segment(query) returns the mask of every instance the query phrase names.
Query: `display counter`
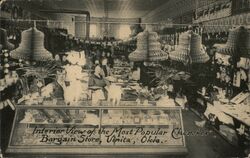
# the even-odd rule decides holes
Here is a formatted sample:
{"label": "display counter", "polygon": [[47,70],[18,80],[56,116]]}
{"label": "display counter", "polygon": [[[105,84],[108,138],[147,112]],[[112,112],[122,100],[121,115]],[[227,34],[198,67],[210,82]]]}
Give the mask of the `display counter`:
{"label": "display counter", "polygon": [[60,154],[76,154],[80,155],[105,154],[151,154],[155,155],[160,154],[183,154],[187,153],[185,141],[182,117],[181,108],[176,108],[147,106],[132,106],[112,107],[104,106],[100,107],[86,106],[77,107],[61,106],[47,107],[49,106],[29,106],[21,105],[17,106],[13,125],[9,143],[7,153],[12,154]]}

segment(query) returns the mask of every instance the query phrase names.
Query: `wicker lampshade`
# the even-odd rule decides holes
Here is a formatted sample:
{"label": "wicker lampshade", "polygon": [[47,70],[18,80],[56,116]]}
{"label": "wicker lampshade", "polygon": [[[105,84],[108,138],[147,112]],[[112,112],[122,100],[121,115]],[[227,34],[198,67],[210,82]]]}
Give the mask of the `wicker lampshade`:
{"label": "wicker lampshade", "polygon": [[194,63],[204,63],[208,61],[209,60],[209,56],[208,55],[205,51],[202,45],[202,41],[201,36],[193,32],[191,32],[191,45],[190,50],[191,62]]}
{"label": "wicker lampshade", "polygon": [[191,36],[190,32],[186,32],[182,33],[179,37],[179,44],[176,49],[177,50],[169,52],[169,56],[171,60],[179,61],[180,62],[184,63],[188,63],[190,62],[190,58],[191,58],[189,54],[190,48],[190,40]]}
{"label": "wicker lampshade", "polygon": [[158,43],[158,36],[156,32],[149,32],[148,41],[148,52],[149,50],[148,55],[149,53],[148,58],[148,60],[151,61],[163,61],[167,59],[168,58],[168,54],[162,50],[161,49],[161,45],[159,41]]}
{"label": "wicker lampshade", "polygon": [[159,61],[166,60],[168,57],[167,53],[161,50],[161,46],[159,42],[157,41],[158,37],[157,33],[155,32],[150,32],[146,30],[146,31],[139,33],[137,37],[137,49],[129,55],[129,59],[132,61]]}
{"label": "wicker lampshade", "polygon": [[244,42],[242,41],[244,40],[239,39],[242,37],[242,34],[244,31],[245,30],[244,27],[240,26],[242,27],[238,27],[230,30],[229,33],[228,39],[226,43],[226,44],[219,45],[215,45],[216,48],[217,46],[217,52],[223,54],[236,56],[234,55],[240,55],[237,53],[239,53],[240,41]]}
{"label": "wicker lampshade", "polygon": [[19,59],[31,61],[44,61],[51,60],[52,58],[52,54],[45,49],[44,46],[44,34],[40,31],[38,30],[34,27],[31,28],[22,32],[22,39],[19,47],[11,52],[11,57],[15,59]]}
{"label": "wicker lampshade", "polygon": [[176,49],[176,50],[169,53],[169,55],[170,59],[181,62],[186,64],[189,63],[204,63],[208,61],[209,59],[209,57],[205,51],[202,46],[201,39],[201,37],[197,34],[192,31],[189,30],[189,31],[182,33],[179,38],[179,44]]}
{"label": "wicker lampshade", "polygon": [[134,62],[139,61],[146,61],[148,58],[148,38],[149,32],[147,31],[146,31],[139,33],[137,36],[137,49],[133,52],[130,54],[129,55],[129,60]]}

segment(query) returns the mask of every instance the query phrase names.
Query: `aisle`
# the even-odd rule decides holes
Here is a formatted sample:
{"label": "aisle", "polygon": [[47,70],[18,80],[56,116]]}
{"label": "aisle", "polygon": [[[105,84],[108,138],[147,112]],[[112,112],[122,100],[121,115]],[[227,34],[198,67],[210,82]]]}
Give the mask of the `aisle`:
{"label": "aisle", "polygon": [[[210,135],[206,136],[194,136],[186,137],[186,141],[188,149],[188,154],[187,158],[216,158],[235,157],[239,157],[241,152],[240,151],[240,150],[235,147],[231,145],[226,141],[217,133],[210,129],[206,128],[202,128],[202,130],[208,130]],[[186,131],[196,131],[200,129],[201,128],[195,125],[194,121],[198,121],[200,120],[193,112],[187,111],[183,111],[183,113],[184,127]]]}

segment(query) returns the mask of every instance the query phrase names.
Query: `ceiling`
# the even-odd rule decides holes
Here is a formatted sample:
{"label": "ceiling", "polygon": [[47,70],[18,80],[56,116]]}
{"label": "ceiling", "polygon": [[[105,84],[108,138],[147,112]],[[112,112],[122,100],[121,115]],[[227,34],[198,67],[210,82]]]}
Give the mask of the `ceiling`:
{"label": "ceiling", "polygon": [[91,17],[99,17],[120,18],[138,18],[142,17],[148,13],[149,12],[157,8],[167,2],[169,0],[24,0],[18,1],[19,3],[22,1],[22,3],[26,8],[29,7],[33,9],[39,10],[40,9],[66,9],[85,10],[90,12]]}

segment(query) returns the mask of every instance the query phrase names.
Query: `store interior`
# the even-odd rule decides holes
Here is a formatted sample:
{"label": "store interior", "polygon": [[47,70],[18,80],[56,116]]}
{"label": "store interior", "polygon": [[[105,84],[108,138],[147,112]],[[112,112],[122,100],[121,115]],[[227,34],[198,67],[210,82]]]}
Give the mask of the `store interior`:
{"label": "store interior", "polygon": [[1,0],[0,5],[0,62],[0,157],[132,157],[171,157],[204,158],[245,157],[250,156],[250,0]]}

